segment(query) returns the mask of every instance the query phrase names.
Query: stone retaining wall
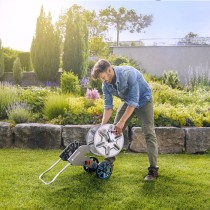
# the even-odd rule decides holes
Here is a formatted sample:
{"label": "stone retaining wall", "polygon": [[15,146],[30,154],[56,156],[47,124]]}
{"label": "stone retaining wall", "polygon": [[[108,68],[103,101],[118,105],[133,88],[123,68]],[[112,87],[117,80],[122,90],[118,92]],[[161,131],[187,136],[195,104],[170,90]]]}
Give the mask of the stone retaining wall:
{"label": "stone retaining wall", "polygon": [[[46,124],[31,123],[27,124],[18,124],[12,129],[9,123],[0,122],[0,148],[8,148],[12,147],[38,149],[36,148],[47,149],[58,149],[62,148],[66,146],[71,142],[78,141],[82,144],[86,144],[86,135],[89,130],[93,125],[67,125],[65,126]],[[201,153],[205,152],[210,149],[210,128],[201,128],[189,127],[185,128],[165,127],[155,127],[156,131],[159,148],[159,152],[164,154],[169,153],[180,153],[184,152],[189,153]],[[146,152],[146,144],[143,133],[141,127],[133,127],[131,130],[127,129],[125,130],[124,135],[125,139],[124,148],[135,152],[144,153]]]}

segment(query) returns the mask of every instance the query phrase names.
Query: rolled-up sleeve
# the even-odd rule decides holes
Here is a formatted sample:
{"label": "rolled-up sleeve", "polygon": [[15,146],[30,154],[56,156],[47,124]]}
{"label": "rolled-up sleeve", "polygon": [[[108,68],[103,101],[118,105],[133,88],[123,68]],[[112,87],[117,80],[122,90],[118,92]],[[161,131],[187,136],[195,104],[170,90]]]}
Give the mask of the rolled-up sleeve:
{"label": "rolled-up sleeve", "polygon": [[104,109],[113,109],[113,98],[112,94],[108,91],[106,87],[103,85],[102,88],[104,99]]}
{"label": "rolled-up sleeve", "polygon": [[128,77],[127,84],[128,82],[128,90],[126,98],[126,101],[128,105],[136,108],[139,106],[139,101],[140,93],[138,81],[138,76],[137,74],[133,72],[129,72]]}

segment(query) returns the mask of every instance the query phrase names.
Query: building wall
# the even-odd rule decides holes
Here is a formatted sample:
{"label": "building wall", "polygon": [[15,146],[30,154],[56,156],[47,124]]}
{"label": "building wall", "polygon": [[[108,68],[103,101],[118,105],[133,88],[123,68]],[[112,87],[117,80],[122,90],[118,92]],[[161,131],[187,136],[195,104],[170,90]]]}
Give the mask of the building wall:
{"label": "building wall", "polygon": [[133,59],[138,62],[139,66],[147,72],[153,75],[160,76],[165,72],[163,71],[172,70],[178,72],[181,82],[184,83],[188,82],[190,77],[192,77],[192,74],[199,74],[203,75],[204,74],[210,79],[210,46],[141,46],[137,47],[112,47],[113,54],[118,55],[126,56]]}

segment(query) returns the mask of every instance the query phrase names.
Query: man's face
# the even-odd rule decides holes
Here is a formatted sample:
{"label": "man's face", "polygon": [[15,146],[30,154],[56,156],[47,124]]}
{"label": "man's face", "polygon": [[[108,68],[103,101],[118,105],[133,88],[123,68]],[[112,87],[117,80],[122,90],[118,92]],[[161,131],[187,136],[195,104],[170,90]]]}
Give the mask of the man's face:
{"label": "man's face", "polygon": [[106,71],[99,74],[99,77],[103,83],[109,83],[109,85],[112,81],[114,75],[113,72],[112,68],[108,68]]}

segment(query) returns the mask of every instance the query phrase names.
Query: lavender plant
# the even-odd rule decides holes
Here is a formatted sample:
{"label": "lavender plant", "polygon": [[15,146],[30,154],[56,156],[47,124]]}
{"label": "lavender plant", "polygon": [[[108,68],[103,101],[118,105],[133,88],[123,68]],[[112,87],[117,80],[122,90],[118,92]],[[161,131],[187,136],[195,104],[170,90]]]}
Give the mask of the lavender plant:
{"label": "lavender plant", "polygon": [[7,112],[6,114],[7,107],[17,101],[19,101],[19,89],[15,86],[11,85],[10,83],[0,82],[0,119],[5,119],[7,116]]}
{"label": "lavender plant", "polygon": [[14,121],[16,123],[24,123],[29,122],[32,118],[32,113],[30,107],[25,103],[24,103],[17,102],[9,106],[8,107],[6,112],[7,112],[8,119]]}

